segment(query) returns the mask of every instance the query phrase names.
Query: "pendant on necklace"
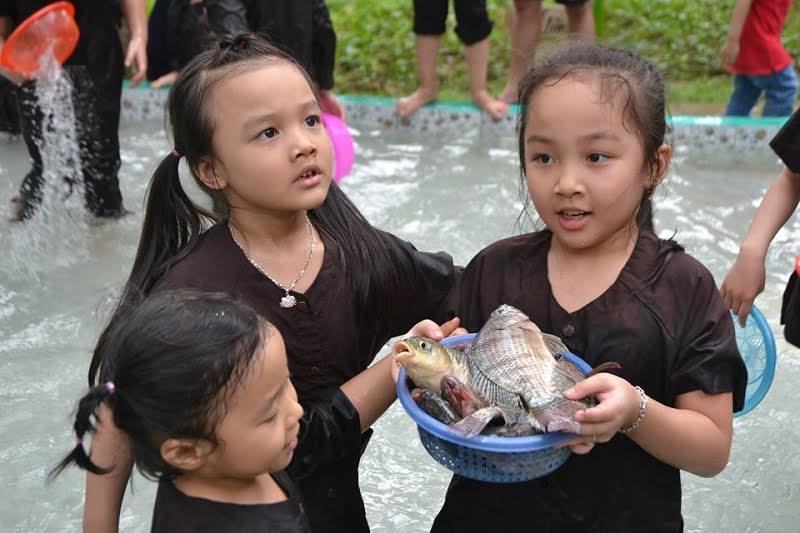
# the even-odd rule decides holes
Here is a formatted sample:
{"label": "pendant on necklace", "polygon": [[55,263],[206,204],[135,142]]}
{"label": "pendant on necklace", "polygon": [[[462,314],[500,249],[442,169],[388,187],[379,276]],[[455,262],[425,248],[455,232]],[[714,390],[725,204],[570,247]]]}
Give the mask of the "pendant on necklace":
{"label": "pendant on necklace", "polygon": [[286,295],[281,298],[280,303],[280,308],[293,308],[296,304],[296,299],[294,296],[287,293]]}

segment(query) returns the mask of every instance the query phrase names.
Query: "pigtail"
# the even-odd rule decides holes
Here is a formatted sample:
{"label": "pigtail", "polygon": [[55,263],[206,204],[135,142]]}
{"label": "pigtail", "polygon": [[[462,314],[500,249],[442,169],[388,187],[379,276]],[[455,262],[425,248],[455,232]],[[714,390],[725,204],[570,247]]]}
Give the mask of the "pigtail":
{"label": "pigtail", "polygon": [[94,433],[96,428],[93,422],[97,416],[97,412],[101,404],[108,401],[115,391],[113,382],[108,382],[104,384],[92,387],[79,402],[74,424],[76,443],[75,448],[55,467],[48,473],[48,481],[52,481],[56,477],[67,467],[73,464],[84,470],[100,475],[110,472],[111,468],[106,469],[98,466],[93,463],[86,451],[83,441],[86,434]]}
{"label": "pigtail", "polygon": [[154,173],[149,186],[142,230],[136,255],[130,276],[124,287],[119,301],[105,330],[100,336],[94,351],[88,374],[90,386],[94,384],[102,362],[102,357],[109,333],[113,325],[120,321],[127,312],[141,302],[144,297],[149,294],[155,284],[168,269],[192,250],[205,226],[216,220],[215,215],[195,204],[188,196],[181,185],[179,173],[180,152],[174,151],[162,160]]}

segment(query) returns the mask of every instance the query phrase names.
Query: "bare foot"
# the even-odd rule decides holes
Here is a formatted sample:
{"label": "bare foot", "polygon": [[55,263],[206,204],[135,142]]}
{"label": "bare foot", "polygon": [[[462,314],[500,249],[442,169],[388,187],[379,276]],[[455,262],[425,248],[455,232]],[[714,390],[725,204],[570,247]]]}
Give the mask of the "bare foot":
{"label": "bare foot", "polygon": [[410,95],[399,99],[396,105],[396,112],[403,118],[407,118],[414,114],[420,107],[435,100],[437,96],[438,90],[437,88],[431,88],[420,87]]}
{"label": "bare foot", "polygon": [[514,104],[518,103],[518,84],[509,82],[506,86],[498,96],[498,99],[509,104]]}
{"label": "bare foot", "polygon": [[493,97],[485,90],[480,90],[473,94],[473,98],[474,102],[492,117],[496,121],[501,119],[507,115],[509,107],[507,103]]}

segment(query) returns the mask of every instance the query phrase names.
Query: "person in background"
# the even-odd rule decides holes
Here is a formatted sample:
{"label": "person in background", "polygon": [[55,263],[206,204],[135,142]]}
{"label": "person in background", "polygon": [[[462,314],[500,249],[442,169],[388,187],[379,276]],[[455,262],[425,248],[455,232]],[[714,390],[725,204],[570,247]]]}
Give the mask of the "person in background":
{"label": "person in background", "polygon": [[[770,146],[786,165],[766,193],[757,210],[750,228],[742,244],[734,264],[723,281],[721,291],[724,301],[734,314],[738,315],[740,323],[744,325],[756,297],[764,290],[766,278],[765,263],[769,246],[780,228],[787,223],[800,201],[800,111],[796,111],[771,142]],[[784,293],[780,322],[785,325],[784,334],[787,341],[800,347],[800,290],[796,264]]]}
{"label": "person in background", "polygon": [[[542,0],[513,0],[513,8],[509,14],[510,60],[507,83],[500,95],[500,99],[510,104],[517,103],[519,82],[533,64],[536,50],[542,30],[543,20]],[[589,42],[595,39],[595,31],[591,0],[555,0],[560,4],[564,5],[567,17],[568,30],[572,38],[578,39]]]}
{"label": "person in background", "polygon": [[148,54],[149,62],[148,77],[151,81],[151,87],[156,89],[168,86],[175,82],[179,70],[207,47],[210,41],[207,12],[203,0],[159,0],[155,5],[149,21],[150,39],[148,45]]}
{"label": "person in background", "polygon": [[[118,178],[120,163],[118,135],[122,81],[125,67],[134,66],[135,72],[131,81],[134,86],[145,77],[147,66],[146,48],[148,35],[145,0],[74,0],[75,17],[80,33],[76,49],[63,66],[73,85],[73,101],[76,116],[82,117],[76,124],[84,183],[86,208],[97,217],[116,218],[125,214]],[[36,80],[28,80],[18,90],[21,129],[33,166],[23,179],[18,194],[11,201],[11,219],[24,220],[33,215],[42,198],[43,166],[37,142],[41,135],[42,119],[35,94]],[[52,2],[44,0],[0,0],[0,46],[12,29],[10,21],[21,21]],[[127,51],[124,56],[117,28],[121,13],[124,17],[131,35]]]}
{"label": "person in background", "polygon": [[789,117],[792,113],[798,89],[798,79],[792,64],[792,59],[782,43],[781,34],[792,0],[737,0],[733,11],[726,41],[721,52],[722,65],[734,75],[734,88],[726,109],[726,116],[748,116],[764,92],[766,100],[763,110],[763,116]]}
{"label": "person in background", "polygon": [[[419,87],[410,95],[399,99],[396,105],[396,111],[402,118],[408,118],[424,105],[435,100],[438,94],[439,84],[436,70],[438,53],[442,42],[442,37],[445,31],[449,0],[414,0],[414,20],[413,27],[419,79]],[[487,73],[489,57],[489,37],[492,27],[487,11],[485,0],[453,0],[457,20],[456,33],[464,45],[464,54],[469,74],[471,94],[474,102],[497,121],[508,113],[508,105],[491,95],[487,87]]]}

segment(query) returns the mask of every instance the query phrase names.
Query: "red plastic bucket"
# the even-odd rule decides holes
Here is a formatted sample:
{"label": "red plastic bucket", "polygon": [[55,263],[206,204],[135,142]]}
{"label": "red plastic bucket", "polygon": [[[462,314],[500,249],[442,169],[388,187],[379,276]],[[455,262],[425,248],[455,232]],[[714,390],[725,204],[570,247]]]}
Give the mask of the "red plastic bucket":
{"label": "red plastic bucket", "polygon": [[20,24],[8,38],[0,53],[0,66],[12,71],[26,78],[36,77],[42,66],[41,60],[51,47],[58,62],[63,63],[73,53],[79,38],[79,31],[74,18],[75,8],[70,2],[60,1],[48,5],[33,14]]}

